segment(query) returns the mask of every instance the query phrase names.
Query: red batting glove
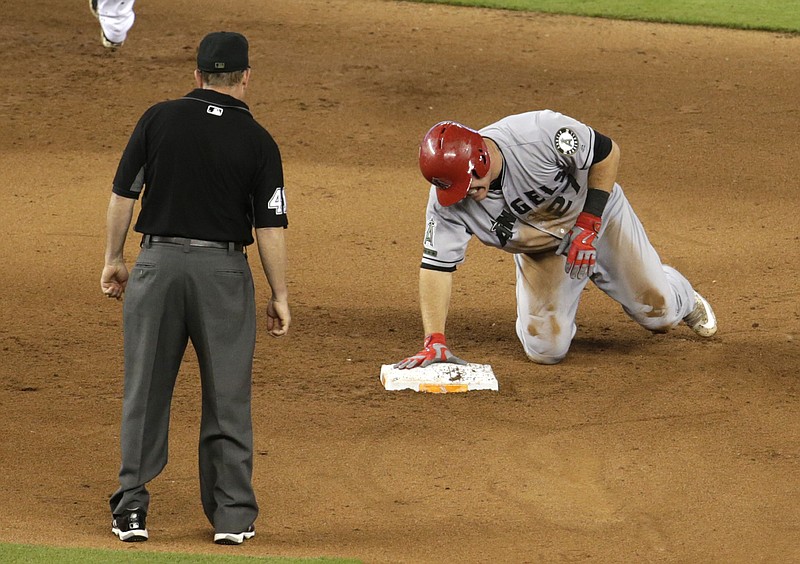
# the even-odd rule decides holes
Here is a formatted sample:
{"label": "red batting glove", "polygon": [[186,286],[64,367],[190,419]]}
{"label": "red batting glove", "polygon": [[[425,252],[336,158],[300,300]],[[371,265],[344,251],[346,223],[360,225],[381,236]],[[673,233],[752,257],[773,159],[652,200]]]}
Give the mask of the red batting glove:
{"label": "red batting glove", "polygon": [[594,243],[601,226],[601,218],[585,211],[579,214],[576,223],[563,239],[555,254],[566,255],[565,271],[572,278],[581,279],[591,275],[595,266],[597,253]]}
{"label": "red batting glove", "polygon": [[466,366],[467,362],[452,354],[446,344],[446,339],[444,334],[440,333],[432,333],[425,338],[424,343],[424,348],[418,353],[401,361],[394,365],[395,368],[404,369],[414,368],[418,366],[423,368],[433,363],[447,362]]}

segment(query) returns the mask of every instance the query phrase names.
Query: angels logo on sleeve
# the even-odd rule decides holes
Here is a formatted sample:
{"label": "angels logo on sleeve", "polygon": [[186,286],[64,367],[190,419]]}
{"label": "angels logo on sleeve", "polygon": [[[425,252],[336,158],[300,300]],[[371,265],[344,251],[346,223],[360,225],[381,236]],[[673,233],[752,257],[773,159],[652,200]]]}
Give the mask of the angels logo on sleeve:
{"label": "angels logo on sleeve", "polygon": [[436,256],[437,254],[434,241],[436,225],[436,219],[430,218],[427,223],[423,244],[424,246],[424,254],[431,256]]}
{"label": "angels logo on sleeve", "polygon": [[565,127],[558,130],[554,138],[555,146],[558,152],[566,156],[572,156],[577,152],[579,145],[578,136],[569,128]]}

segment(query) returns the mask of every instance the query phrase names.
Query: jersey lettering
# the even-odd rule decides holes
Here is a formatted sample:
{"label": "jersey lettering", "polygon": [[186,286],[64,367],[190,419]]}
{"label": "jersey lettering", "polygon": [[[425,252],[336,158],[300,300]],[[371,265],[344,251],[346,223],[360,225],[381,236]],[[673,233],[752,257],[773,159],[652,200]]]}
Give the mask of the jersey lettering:
{"label": "jersey lettering", "polygon": [[521,215],[527,214],[532,208],[527,204],[520,198],[518,198],[510,203],[510,205],[514,211]]}
{"label": "jersey lettering", "polygon": [[[562,217],[571,208],[573,201],[567,199],[562,196],[558,196],[550,203],[546,209],[546,215],[549,217]],[[527,205],[520,197],[509,204],[512,209],[522,217],[534,209]],[[525,192],[525,196],[530,200],[534,207],[538,207],[544,203],[546,199],[533,190]],[[557,189],[549,189],[544,186],[538,186],[540,190],[552,195]]]}
{"label": "jersey lettering", "polygon": [[562,217],[570,209],[573,202],[572,200],[566,200],[563,196],[559,196],[554,199],[552,203],[548,206],[547,211],[551,216],[558,217]]}
{"label": "jersey lettering", "polygon": [[276,215],[284,215],[286,212],[286,203],[284,195],[284,187],[277,187],[273,195],[270,199],[268,203],[268,208],[274,210]]}
{"label": "jersey lettering", "polygon": [[516,216],[504,209],[503,212],[492,222],[491,229],[496,235],[502,247],[506,246],[507,241],[512,238],[514,225],[517,220]]}
{"label": "jersey lettering", "polygon": [[[538,206],[542,204],[546,199],[542,197],[534,190],[531,190],[524,193],[528,198],[534,205],[534,206]],[[541,185],[540,189],[551,194],[546,187],[542,186]]]}
{"label": "jersey lettering", "polygon": [[[540,195],[540,191],[551,196],[558,192],[571,187],[574,191],[579,194],[580,186],[576,179],[567,170],[562,168],[554,177],[557,186],[553,188],[542,185],[538,186],[536,190],[529,190],[524,193],[534,208],[537,208],[546,202],[547,198]],[[562,217],[568,212],[574,202],[562,196],[558,196],[546,207],[545,214],[549,217]],[[521,216],[524,216],[533,209],[520,198],[518,198],[509,204],[511,208]],[[498,232],[493,224],[492,230],[497,233],[502,242],[507,241],[509,237],[504,238]]]}
{"label": "jersey lettering", "polygon": [[572,187],[576,194],[579,194],[580,186],[576,179],[565,169],[562,168],[555,176],[555,181],[560,183],[566,179],[568,186]]}

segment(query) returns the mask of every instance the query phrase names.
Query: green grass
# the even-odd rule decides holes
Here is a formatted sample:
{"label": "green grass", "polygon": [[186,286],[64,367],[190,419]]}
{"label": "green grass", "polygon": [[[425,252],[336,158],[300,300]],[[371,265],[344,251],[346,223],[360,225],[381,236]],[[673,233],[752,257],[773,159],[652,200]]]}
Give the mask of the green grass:
{"label": "green grass", "polygon": [[[147,552],[138,546],[126,545],[126,549],[116,550],[86,549],[72,549],[10,544],[0,544],[0,562],[7,564],[53,563],[64,564],[150,563],[159,564],[256,564],[260,563],[275,564],[306,564],[313,563],[336,564],[354,563],[359,561],[328,558],[298,559],[277,557],[255,557],[231,555],[211,555]],[[236,547],[231,547],[234,552]]]}
{"label": "green grass", "polygon": [[800,0],[572,0],[568,2],[561,0],[416,0],[420,2],[494,8],[619,19],[700,25],[800,33]]}

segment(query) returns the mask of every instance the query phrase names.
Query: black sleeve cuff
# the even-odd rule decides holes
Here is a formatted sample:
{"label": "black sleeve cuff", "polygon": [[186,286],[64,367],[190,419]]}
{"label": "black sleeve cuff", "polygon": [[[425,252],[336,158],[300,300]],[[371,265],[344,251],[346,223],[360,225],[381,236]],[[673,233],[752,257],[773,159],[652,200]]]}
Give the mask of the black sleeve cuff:
{"label": "black sleeve cuff", "polygon": [[448,266],[450,267],[432,265],[427,263],[421,263],[420,268],[430,270],[444,272],[455,272],[457,268],[456,266]]}
{"label": "black sleeve cuff", "polygon": [[608,137],[595,130],[595,137],[593,151],[593,165],[602,161],[610,154],[612,147],[612,140]]}

